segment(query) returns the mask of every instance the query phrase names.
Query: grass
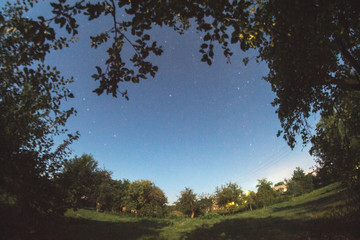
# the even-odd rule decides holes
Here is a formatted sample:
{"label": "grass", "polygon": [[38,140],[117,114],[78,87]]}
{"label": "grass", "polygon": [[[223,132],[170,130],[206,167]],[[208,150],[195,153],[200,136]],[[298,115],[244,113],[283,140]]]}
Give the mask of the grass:
{"label": "grass", "polygon": [[[66,217],[49,221],[41,231],[32,233],[30,239],[74,239],[78,240],[87,239],[213,239],[314,239],[360,239],[360,223],[358,213],[347,200],[345,192],[337,183],[314,191],[308,194],[269,207],[228,216],[215,216],[208,219],[205,217],[192,219],[188,218],[160,219],[125,217],[109,213],[98,213],[92,210],[82,209],[78,211],[67,211]],[[23,239],[21,235],[16,235],[12,230],[12,236],[5,234],[6,239]]]}

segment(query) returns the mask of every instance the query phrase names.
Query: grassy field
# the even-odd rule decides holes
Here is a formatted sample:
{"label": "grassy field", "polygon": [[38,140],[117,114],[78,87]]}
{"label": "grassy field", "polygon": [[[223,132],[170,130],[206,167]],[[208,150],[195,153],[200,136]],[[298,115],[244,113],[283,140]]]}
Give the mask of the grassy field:
{"label": "grassy field", "polygon": [[[337,183],[314,191],[313,192],[267,208],[250,211],[229,216],[200,217],[195,219],[184,218],[170,219],[153,219],[126,217],[119,216],[109,213],[100,213],[90,210],[68,211],[65,217],[47,222],[46,227],[40,231],[32,233],[32,239],[74,239],[78,240],[87,239],[203,239],[331,239],[360,239],[360,224],[358,212],[354,211],[352,204],[344,200],[344,192]],[[23,239],[16,232],[8,230],[5,239]]]}

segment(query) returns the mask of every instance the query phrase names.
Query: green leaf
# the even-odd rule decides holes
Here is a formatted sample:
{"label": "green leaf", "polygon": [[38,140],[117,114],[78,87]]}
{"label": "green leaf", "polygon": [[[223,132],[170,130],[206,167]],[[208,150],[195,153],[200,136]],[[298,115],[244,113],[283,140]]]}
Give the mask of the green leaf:
{"label": "green leaf", "polygon": [[204,62],[206,62],[208,59],[208,57],[205,53],[202,57],[201,61]]}
{"label": "green leaf", "polygon": [[212,34],[208,33],[204,36],[204,41],[208,41],[211,40],[211,35]]}
{"label": "green leaf", "polygon": [[102,72],[101,68],[98,66],[96,66],[96,68],[99,74],[103,73]]}
{"label": "green leaf", "polygon": [[60,27],[62,28],[65,24],[66,23],[66,19],[62,17],[62,18],[59,19]]}
{"label": "green leaf", "polygon": [[91,77],[95,79],[96,80],[100,79],[99,78],[99,75],[95,74],[94,73]]}
{"label": "green leaf", "polygon": [[211,49],[211,51],[209,51],[209,55],[211,59],[212,58],[214,57],[214,53]]}
{"label": "green leaf", "polygon": [[240,47],[242,51],[246,51],[247,50],[247,46],[244,40],[243,39],[240,43]]}
{"label": "green leaf", "polygon": [[244,59],[242,60],[245,66],[248,64],[249,60],[249,58],[248,57],[244,57],[246,58],[242,58]]}

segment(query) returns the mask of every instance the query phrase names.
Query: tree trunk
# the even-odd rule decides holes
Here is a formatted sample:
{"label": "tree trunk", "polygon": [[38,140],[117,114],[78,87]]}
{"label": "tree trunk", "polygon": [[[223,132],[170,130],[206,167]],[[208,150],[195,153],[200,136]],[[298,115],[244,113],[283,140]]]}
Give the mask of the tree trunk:
{"label": "tree trunk", "polygon": [[193,203],[194,202],[190,201],[191,211],[192,211],[191,216],[191,218],[194,218],[194,214],[195,214],[194,210]]}

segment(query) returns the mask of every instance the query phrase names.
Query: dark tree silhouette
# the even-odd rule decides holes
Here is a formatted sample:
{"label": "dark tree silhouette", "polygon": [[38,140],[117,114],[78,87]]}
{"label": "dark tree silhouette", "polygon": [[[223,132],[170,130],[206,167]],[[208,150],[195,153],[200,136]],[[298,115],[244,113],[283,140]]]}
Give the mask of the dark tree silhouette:
{"label": "dark tree silhouette", "polygon": [[53,137],[65,134],[67,131],[64,126],[68,118],[75,112],[73,108],[64,111],[61,107],[61,102],[74,96],[65,86],[73,80],[62,77],[55,67],[44,65],[43,61],[47,53],[54,48],[67,44],[67,38],[56,38],[54,29],[44,22],[25,18],[24,14],[28,9],[24,4],[7,4],[0,13],[0,134],[0,190],[4,193],[13,197],[18,210],[27,217],[31,218],[38,213],[54,214],[61,213],[66,209],[63,200],[63,192],[58,181],[58,175],[63,162],[67,155],[67,147],[73,140],[77,139],[78,135],[65,135],[63,144],[58,146],[54,145]]}

